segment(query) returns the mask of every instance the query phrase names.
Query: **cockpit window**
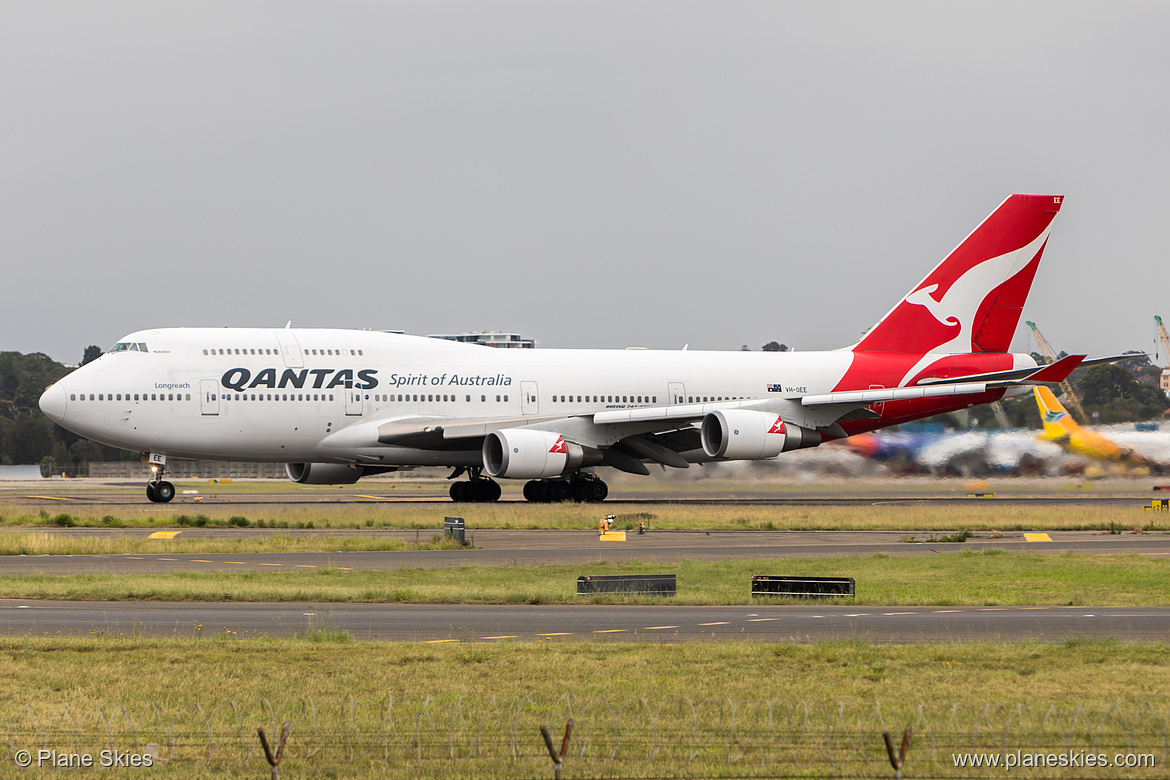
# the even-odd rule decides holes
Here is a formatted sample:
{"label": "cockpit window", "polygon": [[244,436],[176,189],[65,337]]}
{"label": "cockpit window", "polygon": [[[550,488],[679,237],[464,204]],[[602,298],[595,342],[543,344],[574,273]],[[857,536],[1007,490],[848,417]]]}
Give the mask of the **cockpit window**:
{"label": "cockpit window", "polygon": [[121,342],[116,344],[107,351],[111,353],[127,351],[133,351],[148,352],[147,346],[145,343]]}

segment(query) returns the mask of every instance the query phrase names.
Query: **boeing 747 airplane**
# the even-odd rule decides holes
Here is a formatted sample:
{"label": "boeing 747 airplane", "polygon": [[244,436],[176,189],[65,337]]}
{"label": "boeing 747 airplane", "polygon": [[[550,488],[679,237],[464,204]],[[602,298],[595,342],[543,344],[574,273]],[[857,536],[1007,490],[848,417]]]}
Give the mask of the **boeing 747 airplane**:
{"label": "boeing 747 airplane", "polygon": [[684,470],[694,463],[773,458],[786,451],[1029,392],[1032,385],[1061,381],[1084,359],[1080,354],[1040,368],[1030,356],[1007,351],[1062,200],[1058,195],[1011,195],[855,345],[834,351],[773,353],[639,350],[504,350],[383,332],[321,329],[189,328],[146,330],[129,334],[106,354],[48,387],[39,402],[46,415],[69,430],[99,442],[145,453],[155,470],[146,495],[156,503],[172,500],[175,487],[164,479],[167,457],[284,462],[289,479],[306,484],[345,484],[407,466],[453,467],[450,495],[454,501],[496,501],[502,493],[496,478],[528,480],[523,492],[527,501],[602,501],[609,492],[596,466],[648,475],[647,463]]}

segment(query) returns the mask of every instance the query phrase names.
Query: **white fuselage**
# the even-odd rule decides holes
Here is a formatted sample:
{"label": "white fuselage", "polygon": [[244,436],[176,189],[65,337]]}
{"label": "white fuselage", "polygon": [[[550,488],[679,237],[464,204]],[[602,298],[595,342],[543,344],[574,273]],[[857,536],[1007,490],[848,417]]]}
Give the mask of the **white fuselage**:
{"label": "white fuselage", "polygon": [[[357,435],[358,427],[414,418],[468,422],[478,419],[572,417],[613,410],[829,392],[844,374],[852,359],[850,352],[770,353],[637,350],[539,350],[499,349],[375,331],[296,329],[179,328],[142,331],[127,336],[123,343],[146,348],[110,352],[65,377],[46,394],[45,409],[60,424],[88,438],[125,449],[155,452],[177,457],[290,462],[307,461],[344,462],[353,460],[354,446],[377,437]],[[480,461],[479,444],[465,448],[425,449],[380,445],[375,448],[380,464],[475,465]]]}

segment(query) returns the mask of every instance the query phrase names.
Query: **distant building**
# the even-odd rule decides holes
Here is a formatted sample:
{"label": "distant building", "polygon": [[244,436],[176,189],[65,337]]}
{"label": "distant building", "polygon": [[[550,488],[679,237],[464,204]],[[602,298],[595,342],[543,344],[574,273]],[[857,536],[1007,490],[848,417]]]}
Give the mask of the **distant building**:
{"label": "distant building", "polygon": [[466,343],[473,343],[496,348],[525,348],[530,349],[535,347],[535,341],[531,339],[524,339],[519,334],[490,331],[491,332],[470,332],[454,334],[428,334],[428,337]]}
{"label": "distant building", "polygon": [[1160,378],[1160,388],[1165,392],[1170,393],[1170,367],[1162,371]]}

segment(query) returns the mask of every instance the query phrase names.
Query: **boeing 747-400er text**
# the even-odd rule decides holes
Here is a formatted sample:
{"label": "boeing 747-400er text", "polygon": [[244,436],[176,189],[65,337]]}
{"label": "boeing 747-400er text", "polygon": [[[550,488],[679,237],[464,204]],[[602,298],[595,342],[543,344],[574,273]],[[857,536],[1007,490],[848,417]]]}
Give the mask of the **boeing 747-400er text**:
{"label": "boeing 747-400er text", "polygon": [[193,328],[146,330],[130,334],[101,357],[47,388],[39,405],[52,420],[91,440],[146,453],[155,471],[146,493],[155,502],[170,501],[175,487],[163,479],[167,457],[284,462],[290,480],[310,484],[345,484],[407,466],[452,466],[454,501],[495,501],[501,494],[496,478],[529,480],[522,493],[530,501],[601,501],[609,490],[593,470],[600,465],[647,475],[647,463],[682,469],[694,463],[765,459],[823,442],[1030,392],[1031,385],[1063,380],[1085,357],[1079,354],[1040,368],[1029,355],[1007,353],[1062,197],[1012,194],[854,346],[832,351],[777,353],[627,350],[507,350],[376,331],[311,329]]}

